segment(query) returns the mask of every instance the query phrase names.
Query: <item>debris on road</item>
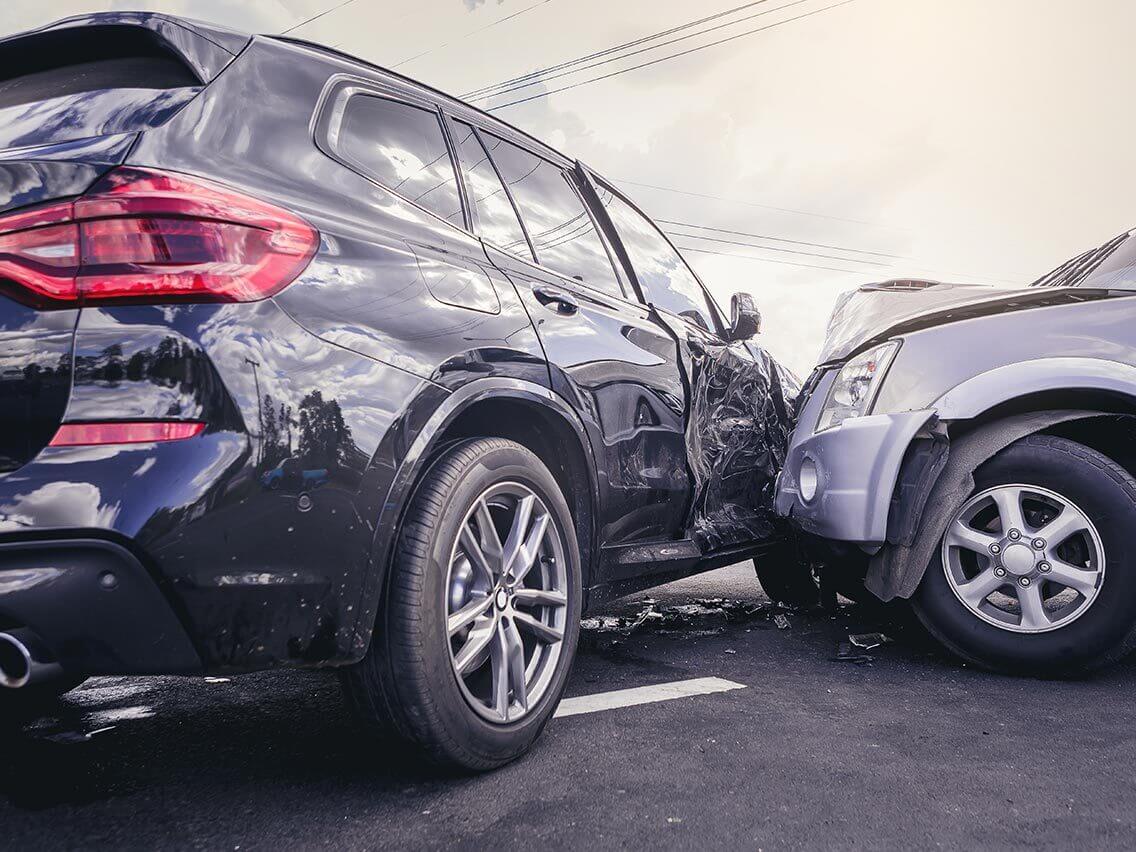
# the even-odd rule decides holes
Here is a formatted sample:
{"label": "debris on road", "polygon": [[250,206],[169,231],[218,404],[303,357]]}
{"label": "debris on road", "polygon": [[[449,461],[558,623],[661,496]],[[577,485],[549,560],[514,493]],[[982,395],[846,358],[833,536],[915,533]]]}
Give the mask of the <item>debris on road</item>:
{"label": "debris on road", "polygon": [[681,635],[685,638],[712,636],[722,634],[728,625],[743,625],[764,628],[770,621],[780,629],[789,628],[788,619],[776,605],[756,604],[751,601],[722,598],[708,598],[667,606],[660,606],[651,598],[639,602],[638,608],[623,614],[603,614],[582,619],[582,642],[599,643],[606,639],[610,645],[618,642],[612,636],[625,637],[648,631],[664,635]]}
{"label": "debris on road", "polygon": [[873,633],[855,634],[849,634],[848,641],[857,648],[865,650],[870,650],[885,644],[889,644],[894,641],[891,637],[879,632],[871,632]]}
{"label": "debris on road", "polygon": [[874,661],[874,657],[855,648],[850,642],[843,641],[838,644],[836,655],[830,658],[833,662],[849,662],[861,666],[869,665]]}

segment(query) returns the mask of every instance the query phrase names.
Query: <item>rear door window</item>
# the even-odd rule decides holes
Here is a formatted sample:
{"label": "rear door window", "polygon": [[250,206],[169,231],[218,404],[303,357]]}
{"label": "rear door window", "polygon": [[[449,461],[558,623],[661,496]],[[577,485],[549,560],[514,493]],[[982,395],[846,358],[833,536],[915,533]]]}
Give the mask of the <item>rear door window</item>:
{"label": "rear door window", "polygon": [[563,169],[551,162],[490,134],[485,134],[486,143],[492,148],[492,156],[504,181],[517,205],[540,264],[604,292],[624,297],[606,250],[585,206]]}
{"label": "rear door window", "polygon": [[350,165],[404,198],[459,226],[464,226],[464,219],[453,165],[438,114],[432,111],[389,99],[368,95],[355,95],[347,102],[334,144],[335,152]]}
{"label": "rear door window", "polygon": [[[464,122],[453,121],[455,144],[458,150],[469,200],[476,212],[479,235],[491,244],[532,261],[533,256],[515,209],[486,151],[473,128]],[[500,140],[491,140],[492,145],[501,145]]]}
{"label": "rear door window", "polygon": [[629,257],[644,297],[650,303],[695,323],[708,331],[715,331],[714,313],[706,293],[682,257],[651,221],[607,187],[598,184],[600,198]]}

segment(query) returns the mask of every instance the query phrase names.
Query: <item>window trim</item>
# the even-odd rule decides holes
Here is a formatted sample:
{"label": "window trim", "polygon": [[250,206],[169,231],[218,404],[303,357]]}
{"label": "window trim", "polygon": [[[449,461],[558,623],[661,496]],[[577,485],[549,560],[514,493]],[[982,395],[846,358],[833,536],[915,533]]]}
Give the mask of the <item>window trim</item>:
{"label": "window trim", "polygon": [[[577,284],[582,284],[589,290],[629,302],[625,277],[620,275],[619,266],[604,232],[602,223],[573,178],[574,167],[564,165],[525,146],[463,119],[456,119],[473,127],[510,201],[527,240],[531,254],[530,260],[538,267],[552,272]],[[498,138],[502,143],[512,145],[558,170],[568,187],[580,203],[600,242],[619,291],[611,293],[594,285],[576,278],[542,262],[530,234],[520,207],[502,174],[490,147],[486,144],[482,134]],[[497,249],[511,256],[516,254],[490,242]]]}
{"label": "window trim", "polygon": [[[445,110],[447,120],[464,124],[470,127],[504,191],[520,227],[530,254],[528,258],[521,259],[536,263],[536,253],[524,219],[521,215],[519,208],[492,155],[491,150],[482,136],[483,130],[473,123],[454,116]],[[469,193],[466,197],[466,207],[471,210],[477,226],[472,232],[477,238],[505,254],[518,257],[515,253],[486,238],[482,233],[476,211],[476,202]],[[454,148],[461,169],[461,158],[455,143]],[[465,188],[463,175],[463,189]]]}
{"label": "window trim", "polygon": [[[317,148],[329,157],[373,184],[382,188],[406,203],[451,227],[467,233],[474,233],[469,210],[464,192],[457,155],[448,132],[443,110],[437,102],[400,89],[348,74],[337,74],[328,79],[317,103],[310,125],[310,131]],[[462,224],[458,224],[442,216],[384,183],[365,166],[342,152],[339,143],[339,136],[347,106],[353,97],[372,97],[412,107],[434,115],[453,171],[458,197],[462,210]]]}
{"label": "window trim", "polygon": [[580,170],[586,175],[590,190],[599,201],[598,188],[601,187],[626,204],[635,212],[648,222],[670,247],[696,282],[706,302],[715,328],[706,330],[688,318],[662,306],[655,305],[647,299],[623,240],[619,232],[603,204],[599,202],[598,207],[602,209],[605,225],[610,226],[612,235],[621,253],[620,261],[626,265],[629,277],[634,283],[634,289],[641,303],[666,313],[705,332],[709,332],[724,341],[727,339],[725,322],[716,301],[701,279],[669,237],[657,223],[623,193],[612,186],[611,182],[598,175],[580,162]]}

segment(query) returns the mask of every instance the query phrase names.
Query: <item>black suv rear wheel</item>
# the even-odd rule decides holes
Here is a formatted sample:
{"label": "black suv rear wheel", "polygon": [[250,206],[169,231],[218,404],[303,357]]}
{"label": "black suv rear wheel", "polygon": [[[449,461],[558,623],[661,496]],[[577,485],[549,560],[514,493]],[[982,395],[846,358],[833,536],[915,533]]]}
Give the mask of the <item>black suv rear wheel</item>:
{"label": "black suv rear wheel", "polygon": [[914,611],[930,632],[957,655],[988,668],[1012,674],[1057,677],[1080,675],[1119,658],[1131,648],[1136,638],[1136,554],[1130,545],[1136,525],[1136,480],[1114,461],[1085,446],[1057,436],[1038,435],[1019,440],[977,470],[975,489],[951,522],[913,600]]}
{"label": "black suv rear wheel", "polygon": [[370,650],[362,662],[345,673],[344,684],[351,701],[365,719],[420,747],[435,762],[477,770],[493,769],[519,757],[531,746],[558,705],[578,642],[581,599],[581,567],[571,514],[553,476],[535,455],[517,443],[501,439],[474,439],[451,447],[434,463],[416,491],[401,530],[380,618]]}

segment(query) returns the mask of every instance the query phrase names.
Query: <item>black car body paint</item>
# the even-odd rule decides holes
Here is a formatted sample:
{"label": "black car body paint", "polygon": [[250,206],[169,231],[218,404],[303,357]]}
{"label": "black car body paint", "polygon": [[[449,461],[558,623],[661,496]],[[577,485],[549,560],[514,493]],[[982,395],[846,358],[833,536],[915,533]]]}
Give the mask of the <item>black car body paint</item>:
{"label": "black car body paint", "polygon": [[[341,154],[331,133],[345,95],[387,99],[436,114],[451,141],[460,120],[555,165],[585,200],[589,192],[583,168],[507,125],[416,83],[312,45],[220,31],[160,15],[116,12],[63,22],[27,39],[70,38],[85,26],[137,30],[197,76],[200,85],[124,93],[114,122],[93,119],[83,139],[51,134],[0,153],[0,212],[79,195],[117,165],[201,178],[294,213],[320,234],[317,253],[299,277],[269,299],[238,303],[96,304],[79,308],[30,306],[16,287],[0,291],[0,628],[31,626],[76,673],[246,670],[281,665],[341,665],[361,659],[371,639],[394,538],[409,494],[438,448],[464,436],[490,434],[527,441],[557,476],[572,506],[592,597],[757,553],[781,532],[772,519],[772,476],[786,449],[793,383],[762,351],[724,340],[724,322],[711,305],[705,329],[649,303],[601,205],[587,204],[620,291],[605,291],[479,238],[464,165],[450,149],[460,195],[450,220],[428,206],[430,186],[417,199],[403,197]],[[202,434],[182,441],[77,447],[47,446],[60,422],[189,421],[207,424]],[[147,608],[134,637],[99,635],[138,606]],[[71,109],[113,103],[115,90],[74,93]],[[539,247],[558,247],[561,240],[528,234]],[[54,590],[53,616],[43,616],[43,600]]]}

